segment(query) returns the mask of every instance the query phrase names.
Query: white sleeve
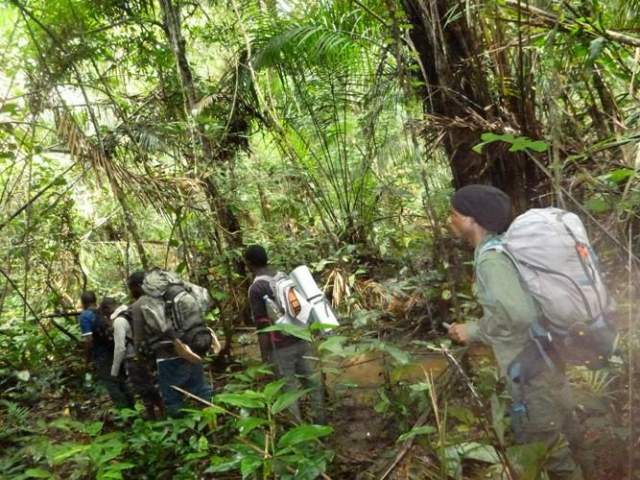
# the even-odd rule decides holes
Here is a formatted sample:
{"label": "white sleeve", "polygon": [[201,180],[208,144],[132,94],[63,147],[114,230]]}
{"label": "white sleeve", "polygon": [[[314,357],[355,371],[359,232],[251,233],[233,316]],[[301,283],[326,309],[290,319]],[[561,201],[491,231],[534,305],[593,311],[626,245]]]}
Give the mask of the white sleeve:
{"label": "white sleeve", "polygon": [[122,317],[117,317],[114,322],[114,347],[113,362],[111,370],[111,376],[118,376],[121,365],[125,357],[126,349],[126,340],[127,320]]}

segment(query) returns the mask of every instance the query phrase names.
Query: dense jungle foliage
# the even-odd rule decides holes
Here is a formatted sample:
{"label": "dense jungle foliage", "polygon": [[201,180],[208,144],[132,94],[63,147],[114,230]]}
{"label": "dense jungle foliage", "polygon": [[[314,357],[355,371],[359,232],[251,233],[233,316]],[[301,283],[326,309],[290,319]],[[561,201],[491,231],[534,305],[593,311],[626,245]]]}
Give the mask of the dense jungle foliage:
{"label": "dense jungle foliage", "polygon": [[[473,252],[448,232],[449,199],[455,188],[471,183],[492,183],[511,195],[518,214],[530,207],[556,205],[579,214],[587,226],[618,308],[619,349],[607,369],[573,369],[569,376],[578,393],[580,419],[590,434],[599,479],[640,479],[640,412],[636,391],[640,365],[637,309],[640,238],[640,1],[631,0],[6,0],[0,2],[0,291],[0,478],[133,479],[247,478],[344,479],[507,478],[505,464],[515,464],[522,479],[540,479],[546,450],[511,446],[505,399],[494,363],[486,349],[452,346],[441,323],[475,319],[482,313],[471,292]],[[176,420],[146,421],[139,410],[114,410],[83,363],[77,316],[80,292],[90,290],[127,302],[126,277],[134,271],[157,265],[208,288],[216,304],[208,319],[225,347],[206,362],[215,391],[211,406]],[[241,256],[245,247],[256,242],[266,246],[275,265],[287,270],[306,263],[339,314],[341,326],[329,335],[302,331],[315,345],[327,390],[329,424],[295,424],[285,412],[295,398],[261,363],[247,301],[250,277]]]}

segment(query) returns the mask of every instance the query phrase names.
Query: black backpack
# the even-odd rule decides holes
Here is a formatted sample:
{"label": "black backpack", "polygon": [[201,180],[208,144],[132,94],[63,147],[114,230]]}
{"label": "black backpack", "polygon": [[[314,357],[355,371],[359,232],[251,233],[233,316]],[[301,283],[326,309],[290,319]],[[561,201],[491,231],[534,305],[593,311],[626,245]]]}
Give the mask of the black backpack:
{"label": "black backpack", "polygon": [[92,325],[92,336],[94,345],[108,348],[112,352],[114,347],[113,328],[110,320],[105,317],[103,313],[96,309],[92,309],[95,316]]}

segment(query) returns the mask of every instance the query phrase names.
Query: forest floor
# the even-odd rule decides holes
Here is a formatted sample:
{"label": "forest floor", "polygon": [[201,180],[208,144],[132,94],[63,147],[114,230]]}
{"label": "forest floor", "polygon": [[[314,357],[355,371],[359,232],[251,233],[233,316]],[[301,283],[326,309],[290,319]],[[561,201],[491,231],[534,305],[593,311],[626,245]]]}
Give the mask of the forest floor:
{"label": "forest floor", "polygon": [[[402,395],[394,393],[394,386],[406,381],[423,381],[431,375],[435,381],[449,375],[450,388],[438,402],[457,424],[451,427],[452,439],[466,437],[471,441],[488,441],[478,418],[469,418],[471,411],[476,411],[467,386],[453,375],[446,359],[437,352],[421,353],[412,364],[397,368],[379,353],[367,353],[342,360],[328,369],[332,372],[325,377],[329,402],[329,423],[335,431],[326,446],[337,454],[328,472],[333,479],[411,479],[444,478],[433,474],[438,471],[436,447],[425,443],[417,437],[410,441],[398,441],[398,437],[421,422],[409,411],[401,411]],[[67,373],[28,403],[28,417],[22,429],[23,440],[29,442],[29,432],[45,431],[50,443],[89,441],[87,433],[67,428],[60,419],[74,419],[86,423],[101,422],[103,434],[120,428],[110,412],[110,403],[107,395],[96,395],[95,387],[86,383],[80,365],[68,364],[63,367]],[[610,396],[598,396],[577,388],[577,399],[582,409],[581,418],[592,444],[597,470],[591,478],[599,480],[621,480],[631,478],[624,473],[628,462],[627,444],[624,440],[627,427],[623,427],[627,414],[615,405],[621,398]],[[500,478],[482,459],[466,458],[460,465],[465,479]],[[486,349],[470,350],[464,363],[466,369],[471,371],[487,369],[491,359]],[[242,360],[259,359],[255,345],[245,345],[237,352]],[[481,373],[472,379],[482,387],[483,378]],[[219,378],[212,377],[219,392],[223,388]],[[64,469],[55,471],[59,478],[64,478]],[[434,424],[433,414],[423,423]],[[10,447],[0,439],[0,447]],[[383,396],[388,402],[380,402]]]}

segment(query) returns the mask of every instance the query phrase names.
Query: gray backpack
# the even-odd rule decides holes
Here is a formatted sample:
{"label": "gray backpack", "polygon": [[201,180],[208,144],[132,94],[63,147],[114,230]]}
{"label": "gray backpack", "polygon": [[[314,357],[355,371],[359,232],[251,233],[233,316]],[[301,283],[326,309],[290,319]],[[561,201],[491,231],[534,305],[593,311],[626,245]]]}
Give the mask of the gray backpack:
{"label": "gray backpack", "polygon": [[214,341],[214,336],[209,328],[205,325],[204,316],[212,305],[208,291],[204,288],[182,280],[176,275],[171,272],[156,269],[146,274],[142,287],[145,294],[157,300],[155,312],[152,316],[156,325],[150,325],[151,329],[158,332],[158,340],[162,341],[163,334],[172,329],[181,341],[185,342],[197,355],[204,355],[209,351]]}
{"label": "gray backpack", "polygon": [[557,208],[530,209],[515,219],[505,234],[486,243],[478,254],[488,250],[502,251],[512,260],[528,290],[535,300],[542,314],[542,320],[532,328],[533,335],[548,337],[555,351],[562,360],[570,364],[599,368],[605,365],[614,348],[617,335],[614,323],[614,303],[605,286],[599,271],[597,258],[591,247],[584,225],[577,215]]}

